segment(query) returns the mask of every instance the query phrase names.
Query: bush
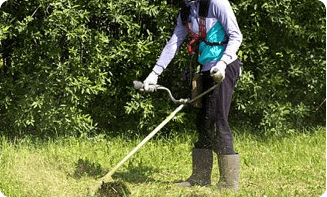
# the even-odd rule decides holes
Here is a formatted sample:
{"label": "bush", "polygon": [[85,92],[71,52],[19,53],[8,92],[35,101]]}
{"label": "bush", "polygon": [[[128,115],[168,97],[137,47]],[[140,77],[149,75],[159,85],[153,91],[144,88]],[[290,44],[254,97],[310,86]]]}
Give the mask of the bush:
{"label": "bush", "polygon": [[[43,135],[64,134],[83,135],[101,131],[134,132],[135,127],[145,132],[151,129],[177,106],[167,100],[165,93],[141,94],[132,89],[132,80],[144,80],[152,68],[174,29],[179,8],[183,2],[176,3],[172,1],[125,0],[113,1],[95,0],[89,1],[75,0],[63,1],[59,0],[47,1],[10,0],[4,3],[0,10],[0,38],[1,42],[0,57],[0,123],[4,132],[19,134],[31,133]],[[261,0],[241,0],[232,4],[245,40],[239,50],[239,57],[244,63],[243,76],[237,86],[232,106],[231,116],[253,124],[269,133],[283,132],[287,129],[305,125],[313,114],[317,123],[325,122],[325,105],[315,111],[325,98],[325,10],[320,2],[307,0],[301,3],[288,0],[269,2]],[[171,89],[176,98],[189,96],[188,84],[180,75],[185,72],[189,59],[184,45],[181,51],[162,76],[159,82]],[[174,120],[180,123],[193,119],[194,111],[186,109],[190,114],[180,113]],[[172,127],[179,129],[180,125],[174,123]]]}
{"label": "bush", "polygon": [[311,1],[307,0],[301,3],[287,0],[281,1],[243,0],[238,3],[236,12],[239,24],[244,35],[244,41],[238,54],[244,63],[243,76],[236,89],[234,101],[234,107],[237,111],[242,112],[241,118],[250,119],[253,124],[271,134],[283,132],[289,129],[305,125],[314,120],[311,118],[314,113],[317,122],[325,124],[325,104],[317,112],[316,109],[325,99],[326,63],[326,48],[325,50],[326,42],[326,25],[325,8],[320,1]]}

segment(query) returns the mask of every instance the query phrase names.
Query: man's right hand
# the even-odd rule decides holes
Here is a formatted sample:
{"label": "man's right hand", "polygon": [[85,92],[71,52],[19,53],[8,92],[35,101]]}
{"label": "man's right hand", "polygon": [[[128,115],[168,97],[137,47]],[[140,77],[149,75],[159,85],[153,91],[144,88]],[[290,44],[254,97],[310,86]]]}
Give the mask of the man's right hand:
{"label": "man's right hand", "polygon": [[224,80],[225,76],[225,71],[227,64],[223,61],[217,61],[219,62],[215,66],[211,68],[210,73],[211,77],[218,83],[222,82]]}
{"label": "man's right hand", "polygon": [[154,92],[156,90],[155,85],[157,85],[158,77],[159,75],[153,71],[149,74],[149,75],[145,80],[143,83],[144,85],[144,90],[148,92]]}

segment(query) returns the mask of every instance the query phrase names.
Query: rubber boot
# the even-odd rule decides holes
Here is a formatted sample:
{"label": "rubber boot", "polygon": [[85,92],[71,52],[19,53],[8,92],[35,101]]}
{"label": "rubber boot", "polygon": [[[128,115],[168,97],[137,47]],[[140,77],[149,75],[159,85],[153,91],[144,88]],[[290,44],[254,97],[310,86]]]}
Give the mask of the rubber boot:
{"label": "rubber boot", "polygon": [[240,167],[239,160],[239,154],[235,154],[231,155],[224,155],[218,156],[218,163],[219,167],[220,177],[217,187],[218,190],[225,189],[230,189],[235,191],[239,190],[238,181],[239,183],[239,171]]}
{"label": "rubber boot", "polygon": [[190,187],[194,185],[199,185],[203,186],[212,184],[211,183],[211,176],[213,161],[213,153],[211,149],[193,149],[192,153],[193,165],[193,170],[192,174],[187,180],[183,182],[177,183],[174,185],[181,187]]}

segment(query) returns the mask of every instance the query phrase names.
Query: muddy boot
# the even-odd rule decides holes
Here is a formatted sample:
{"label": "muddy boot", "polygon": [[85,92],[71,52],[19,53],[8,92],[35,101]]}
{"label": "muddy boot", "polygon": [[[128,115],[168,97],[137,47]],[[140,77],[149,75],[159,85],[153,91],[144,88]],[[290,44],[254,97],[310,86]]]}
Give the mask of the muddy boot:
{"label": "muddy boot", "polygon": [[238,184],[239,180],[239,171],[240,167],[239,160],[239,154],[234,154],[232,155],[224,155],[218,156],[218,162],[220,175],[220,179],[218,183],[217,188],[218,190],[225,189],[230,189],[235,191],[239,190]]}
{"label": "muddy boot", "polygon": [[211,149],[193,149],[192,155],[193,163],[193,172],[191,176],[185,181],[183,182],[177,183],[174,185],[181,187],[190,187],[194,185],[199,185],[203,186],[212,184],[211,183],[211,174],[213,162],[213,153]]}

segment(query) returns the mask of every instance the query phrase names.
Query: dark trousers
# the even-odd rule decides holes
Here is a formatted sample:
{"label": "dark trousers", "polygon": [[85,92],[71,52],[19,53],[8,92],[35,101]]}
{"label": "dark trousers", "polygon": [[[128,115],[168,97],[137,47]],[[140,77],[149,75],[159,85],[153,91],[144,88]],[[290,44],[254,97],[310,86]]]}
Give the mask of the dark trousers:
{"label": "dark trousers", "polygon": [[[199,133],[199,139],[195,144],[195,148],[200,149],[211,149],[219,155],[225,155],[234,154],[233,141],[232,133],[228,123],[228,118],[231,101],[233,92],[238,79],[240,76],[240,69],[241,63],[237,60],[227,66],[225,72],[225,78],[218,89],[216,89],[203,97],[202,102],[202,107],[199,112],[197,116],[196,126]],[[210,71],[204,71],[203,74],[203,92],[216,84],[210,75]]]}

